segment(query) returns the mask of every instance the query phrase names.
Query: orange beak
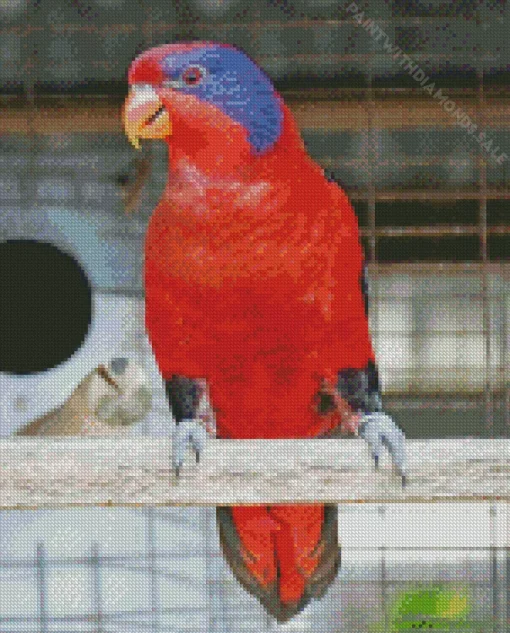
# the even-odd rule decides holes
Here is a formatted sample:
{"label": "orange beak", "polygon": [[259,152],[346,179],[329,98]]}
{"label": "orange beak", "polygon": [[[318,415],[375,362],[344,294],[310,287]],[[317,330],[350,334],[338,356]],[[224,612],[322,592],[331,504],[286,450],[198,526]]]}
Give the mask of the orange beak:
{"label": "orange beak", "polygon": [[172,127],[169,114],[153,87],[147,84],[133,84],[123,107],[123,121],[125,132],[129,141],[136,149],[140,149],[140,139],[162,139],[171,135]]}

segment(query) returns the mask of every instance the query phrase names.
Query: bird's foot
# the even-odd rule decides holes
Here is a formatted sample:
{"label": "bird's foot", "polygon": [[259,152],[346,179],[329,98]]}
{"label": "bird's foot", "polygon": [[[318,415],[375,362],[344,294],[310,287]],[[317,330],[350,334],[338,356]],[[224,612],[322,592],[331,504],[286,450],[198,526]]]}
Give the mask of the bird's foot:
{"label": "bird's foot", "polygon": [[353,411],[347,402],[338,392],[335,386],[324,378],[320,387],[314,398],[316,412],[320,415],[325,416],[335,415],[339,419],[335,427],[343,434],[356,434],[360,420],[357,412]]}
{"label": "bird's foot", "polygon": [[337,394],[335,388],[327,380],[323,380],[319,390],[315,397],[316,412],[320,415],[327,415],[336,411],[336,402],[335,398]]}
{"label": "bird's foot", "polygon": [[379,456],[377,455],[373,457],[374,461],[374,466],[376,471],[379,470]]}
{"label": "bird's foot", "polygon": [[195,460],[197,465],[200,461],[200,450],[196,448],[194,450],[195,456]]}
{"label": "bird's foot", "polygon": [[180,473],[181,467],[182,466],[178,465],[174,467],[174,471],[177,479],[178,477],[179,479]]}

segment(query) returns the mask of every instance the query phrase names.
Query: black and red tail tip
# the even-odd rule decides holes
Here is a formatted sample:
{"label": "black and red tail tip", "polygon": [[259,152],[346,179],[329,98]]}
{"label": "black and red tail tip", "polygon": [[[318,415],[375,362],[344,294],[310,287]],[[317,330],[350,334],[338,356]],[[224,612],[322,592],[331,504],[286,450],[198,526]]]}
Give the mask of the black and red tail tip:
{"label": "black and red tail tip", "polygon": [[314,572],[312,577],[308,579],[302,596],[297,602],[282,602],[277,581],[264,586],[259,583],[250,572],[245,563],[240,541],[232,515],[231,507],[217,507],[217,519],[220,542],[225,558],[238,582],[250,593],[257,598],[268,613],[280,623],[286,622],[303,611],[312,599],[321,599],[336,577],[340,566],[340,550],[338,544],[338,513],[337,506],[324,506],[324,520],[322,528],[321,541],[322,553],[320,562]]}

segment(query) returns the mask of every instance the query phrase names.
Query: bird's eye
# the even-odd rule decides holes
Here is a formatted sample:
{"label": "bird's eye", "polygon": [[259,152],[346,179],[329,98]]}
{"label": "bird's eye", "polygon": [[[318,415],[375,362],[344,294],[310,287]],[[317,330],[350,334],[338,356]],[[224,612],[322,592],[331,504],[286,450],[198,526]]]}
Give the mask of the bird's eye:
{"label": "bird's eye", "polygon": [[196,66],[187,68],[182,75],[182,80],[186,85],[190,86],[194,86],[200,83],[203,79],[205,75],[205,71],[203,68]]}

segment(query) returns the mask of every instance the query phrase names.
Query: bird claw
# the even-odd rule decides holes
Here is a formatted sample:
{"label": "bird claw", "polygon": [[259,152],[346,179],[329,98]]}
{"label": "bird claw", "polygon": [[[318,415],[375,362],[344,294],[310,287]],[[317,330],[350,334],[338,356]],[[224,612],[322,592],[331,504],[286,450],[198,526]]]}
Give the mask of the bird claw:
{"label": "bird claw", "polygon": [[176,471],[176,476],[179,477],[179,470],[183,465],[187,451],[191,448],[194,452],[196,464],[199,464],[202,454],[206,447],[207,436],[207,432],[200,420],[201,419],[186,419],[180,421],[175,428],[173,437],[172,456],[172,462]]}
{"label": "bird claw", "polygon": [[320,387],[314,398],[315,411],[322,416],[328,416],[333,415],[338,416],[339,420],[337,428],[341,431],[342,434],[357,433],[359,422],[359,415],[350,407],[348,403],[338,392],[337,388],[327,380],[323,379]]}
{"label": "bird claw", "polygon": [[401,478],[403,487],[408,483],[405,474],[406,467],[405,446],[405,438],[403,433],[390,416],[380,412],[365,415],[361,420],[359,435],[369,444],[375,464],[375,469],[378,470],[379,466],[379,456],[382,449],[386,447],[396,470]]}

